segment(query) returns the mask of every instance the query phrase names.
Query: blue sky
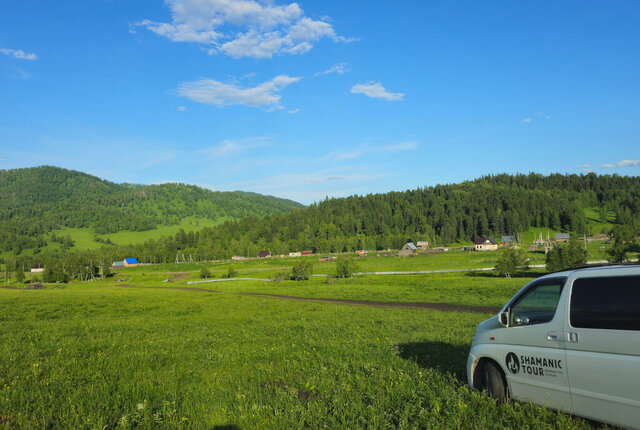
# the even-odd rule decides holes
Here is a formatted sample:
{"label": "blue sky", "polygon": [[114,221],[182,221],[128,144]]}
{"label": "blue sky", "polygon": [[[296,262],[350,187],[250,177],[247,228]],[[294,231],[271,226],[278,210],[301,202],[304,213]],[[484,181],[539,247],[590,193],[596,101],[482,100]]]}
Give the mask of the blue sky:
{"label": "blue sky", "polygon": [[640,174],[640,3],[636,1],[385,1],[361,1],[157,0],[134,2],[129,0],[33,1],[0,1],[0,170],[48,164],[84,171],[117,182],[151,183],[186,182],[217,190],[244,190],[285,197],[307,204],[331,196],[375,193],[460,181],[494,173],[536,172]]}

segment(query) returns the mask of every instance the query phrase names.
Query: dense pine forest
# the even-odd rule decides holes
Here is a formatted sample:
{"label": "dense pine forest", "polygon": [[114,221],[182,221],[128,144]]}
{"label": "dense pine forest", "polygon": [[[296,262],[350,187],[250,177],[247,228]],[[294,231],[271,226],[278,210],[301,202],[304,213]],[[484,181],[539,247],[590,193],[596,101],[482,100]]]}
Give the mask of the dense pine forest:
{"label": "dense pine forest", "polygon": [[[302,209],[262,216],[258,212],[239,220],[231,220],[217,226],[189,232],[183,231],[138,245],[122,246],[106,245],[97,251],[74,254],[75,260],[107,263],[133,255],[143,262],[172,262],[178,253],[194,260],[208,260],[228,258],[234,255],[255,256],[260,249],[269,249],[276,255],[306,249],[316,252],[342,252],[363,249],[376,250],[401,247],[408,240],[427,240],[436,245],[472,240],[479,236],[508,234],[513,235],[533,227],[542,227],[581,234],[586,232],[585,208],[597,208],[603,221],[615,213],[614,223],[627,226],[636,233],[640,230],[640,177],[556,174],[547,176],[532,173],[527,175],[497,175],[466,182],[391,193],[328,199]],[[206,215],[206,207],[195,196],[209,192],[194,187],[176,186],[138,187],[90,181],[69,172],[73,179],[61,190],[54,188],[40,199],[44,203],[32,210],[28,205],[12,206],[3,201],[2,217],[26,236],[32,233],[12,214],[31,215],[25,226],[40,226],[35,235],[54,224],[49,219],[79,224],[83,222],[106,231],[114,227],[98,226],[100,222],[140,216],[159,222],[161,216],[157,210],[163,204],[169,216],[181,216],[194,209]],[[81,214],[69,203],[62,204],[55,199],[78,194],[77,188],[94,195],[92,206]],[[55,255],[22,256],[23,265],[46,261]],[[160,204],[160,199],[150,198],[156,193],[174,197]],[[180,190],[190,197],[177,199]],[[43,193],[34,186],[28,193]],[[105,216],[98,215],[103,203]],[[274,205],[284,202],[273,200]]]}
{"label": "dense pine forest", "polygon": [[67,227],[78,228],[91,228],[97,235],[104,235],[124,230],[133,231],[144,231],[153,229],[160,225],[178,224],[184,217],[193,216],[212,219],[238,219],[250,216],[262,216],[289,211],[303,206],[293,201],[251,193],[239,192],[213,192],[199,187],[181,184],[147,185],[116,184],[84,173],[53,167],[40,167],[0,171],[0,251],[11,251],[18,255],[24,250],[37,250],[52,242],[67,244],[68,238],[57,236],[51,231]]}

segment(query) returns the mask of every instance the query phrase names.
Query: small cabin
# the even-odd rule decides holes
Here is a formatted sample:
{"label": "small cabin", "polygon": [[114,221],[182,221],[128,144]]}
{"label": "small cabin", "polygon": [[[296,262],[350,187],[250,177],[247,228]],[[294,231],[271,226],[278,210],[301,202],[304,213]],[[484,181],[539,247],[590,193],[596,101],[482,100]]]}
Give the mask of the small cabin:
{"label": "small cabin", "polygon": [[497,242],[493,238],[489,237],[480,237],[475,239],[474,243],[476,251],[490,251],[497,250],[498,246]]}
{"label": "small cabin", "polygon": [[289,257],[300,257],[302,255],[301,252],[291,252],[287,255],[289,255]]}
{"label": "small cabin", "polygon": [[313,251],[309,250],[303,250],[301,253],[302,256],[308,256],[313,254]]}
{"label": "small cabin", "polygon": [[417,253],[417,247],[411,242],[407,242],[398,253],[399,258],[400,257],[415,256]]}
{"label": "small cabin", "polygon": [[570,234],[568,233],[557,233],[554,238],[556,243],[558,243],[569,242],[570,236]]}
{"label": "small cabin", "polygon": [[139,263],[137,259],[135,258],[125,258],[123,261],[124,267],[134,267],[138,265]]}
{"label": "small cabin", "polygon": [[258,257],[260,258],[264,258],[271,257],[271,251],[267,250],[261,250],[260,252],[259,250]]}
{"label": "small cabin", "polygon": [[514,237],[512,236],[501,236],[501,246],[512,246],[515,242]]}
{"label": "small cabin", "polygon": [[429,248],[429,242],[427,241],[418,241],[417,244],[417,249],[420,250],[428,250]]}

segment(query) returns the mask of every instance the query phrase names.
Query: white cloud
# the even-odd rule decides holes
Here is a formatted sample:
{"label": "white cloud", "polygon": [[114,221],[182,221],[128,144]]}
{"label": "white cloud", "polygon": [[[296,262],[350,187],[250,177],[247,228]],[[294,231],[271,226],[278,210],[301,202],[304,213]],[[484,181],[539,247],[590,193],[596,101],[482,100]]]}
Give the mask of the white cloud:
{"label": "white cloud", "polygon": [[326,19],[314,20],[304,16],[304,12],[296,2],[286,5],[277,5],[270,1],[240,0],[166,0],[172,14],[172,23],[166,23],[144,20],[134,24],[176,42],[191,42],[209,45],[208,54],[215,54],[220,52],[235,58],[247,57],[270,58],[275,55],[290,54],[303,54],[312,49],[314,43],[323,38],[328,38],[338,42],[348,42],[352,40],[337,35],[331,24]]}
{"label": "white cloud", "polygon": [[217,146],[205,149],[201,152],[207,153],[210,158],[217,158],[229,156],[243,151],[249,149],[265,146],[270,144],[269,139],[263,136],[256,137],[252,137],[241,139],[230,139],[224,140]]}
{"label": "white cloud", "polygon": [[333,73],[342,75],[343,74],[348,70],[347,67],[347,63],[342,62],[344,63],[339,63],[335,65],[324,71],[316,73],[312,76],[317,77],[322,75],[333,74]]}
{"label": "white cloud", "polygon": [[27,53],[24,51],[20,49],[16,50],[5,48],[0,48],[0,53],[11,56],[18,59],[30,60],[32,61],[37,59],[37,55],[34,53]]}
{"label": "white cloud", "polygon": [[354,85],[351,89],[351,94],[363,94],[369,97],[374,98],[378,98],[383,99],[387,101],[401,101],[404,97],[404,93],[393,93],[387,92],[380,82],[369,82],[365,84],[358,84]]}
{"label": "white cloud", "polygon": [[301,109],[296,108],[296,109],[289,110],[288,113],[291,114],[295,114],[301,111],[299,110]]}
{"label": "white cloud", "polygon": [[599,166],[601,168],[612,168],[615,166],[611,163],[606,163]]}
{"label": "white cloud", "polygon": [[592,168],[591,167],[591,165],[586,163],[575,167],[577,169],[581,169],[583,170]]}
{"label": "white cloud", "polygon": [[284,75],[280,75],[255,87],[243,88],[234,84],[227,84],[210,79],[202,79],[197,81],[185,82],[178,87],[178,94],[196,102],[218,106],[237,105],[244,105],[252,107],[259,107],[266,106],[272,109],[276,108],[281,109],[280,101],[281,97],[280,93],[284,88],[293,83],[298,82],[301,78]]}
{"label": "white cloud", "polygon": [[616,163],[617,166],[624,167],[636,167],[640,165],[640,160],[632,160],[626,159]]}
{"label": "white cloud", "polygon": [[5,159],[2,157],[0,157],[0,162],[4,161]]}
{"label": "white cloud", "polygon": [[523,118],[522,122],[527,123],[531,123],[532,121],[532,119],[528,117],[524,119]]}
{"label": "white cloud", "polygon": [[552,118],[551,115],[547,115],[544,117],[546,120],[550,120]]}
{"label": "white cloud", "polygon": [[183,112],[187,111],[187,107],[185,106],[179,106],[178,105],[177,110]]}

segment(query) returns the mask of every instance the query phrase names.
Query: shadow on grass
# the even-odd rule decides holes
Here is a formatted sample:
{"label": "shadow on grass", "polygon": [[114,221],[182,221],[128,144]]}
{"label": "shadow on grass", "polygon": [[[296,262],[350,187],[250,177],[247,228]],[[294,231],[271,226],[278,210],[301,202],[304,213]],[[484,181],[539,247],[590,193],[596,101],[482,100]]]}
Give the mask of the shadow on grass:
{"label": "shadow on grass", "polygon": [[401,358],[413,361],[423,368],[435,368],[453,374],[461,383],[466,383],[466,363],[469,350],[469,345],[454,345],[449,343],[425,341],[426,342],[418,342],[402,343],[398,345],[399,355]]}

